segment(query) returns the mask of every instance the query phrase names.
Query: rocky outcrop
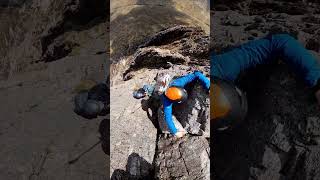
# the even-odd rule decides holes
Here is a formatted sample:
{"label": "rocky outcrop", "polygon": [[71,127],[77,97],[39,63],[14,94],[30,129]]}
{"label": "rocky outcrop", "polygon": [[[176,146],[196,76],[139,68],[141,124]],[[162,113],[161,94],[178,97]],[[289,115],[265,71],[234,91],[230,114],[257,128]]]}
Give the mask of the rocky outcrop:
{"label": "rocky outcrop", "polygon": [[[209,53],[208,49],[209,45],[209,37],[198,27],[188,26],[184,26],[180,25],[178,26],[172,27],[158,33],[146,40],[147,42],[140,46],[140,48],[132,55],[125,58],[121,60],[117,63],[111,65],[112,85],[117,80],[127,80],[133,77],[136,71],[140,69],[147,68],[157,69],[160,68],[167,69],[176,65],[199,66],[207,69],[204,71],[209,71],[209,63],[208,59]],[[179,34],[183,33],[187,30],[189,32],[181,36]],[[162,42],[161,44],[157,44],[158,40]],[[147,44],[150,44],[150,46],[146,47]],[[172,37],[176,37],[173,40]]]}
{"label": "rocky outcrop", "polygon": [[[208,0],[193,0],[189,1],[169,0],[164,1],[160,0],[147,1],[145,0],[120,0],[116,1],[111,1],[110,36],[111,61],[115,63],[119,61],[123,56],[127,56],[132,54],[137,50],[139,46],[143,45],[148,37],[154,36],[155,33],[174,26],[181,25],[191,25],[199,27],[205,30],[208,35],[209,31],[209,18],[210,20],[209,11],[209,5]],[[172,36],[168,33],[165,34],[168,35],[167,40],[173,40],[179,38],[183,33]]]}
{"label": "rocky outcrop", "polygon": [[208,140],[200,136],[187,136],[182,139],[160,137],[158,142],[158,146],[155,163],[156,167],[156,173],[155,175],[156,179],[193,179],[206,180],[210,179],[210,149]]}
{"label": "rocky outcrop", "polygon": [[[217,134],[212,142],[213,158],[211,162],[213,166],[212,174],[215,178],[226,179],[319,179],[317,158],[319,153],[318,143],[319,125],[319,111],[317,103],[313,99],[313,91],[305,86],[281,60],[277,63],[256,68],[242,75],[238,84],[247,94],[249,102],[249,112],[245,123],[231,134]],[[243,0],[231,0],[227,1],[215,1],[211,15],[211,50],[220,53],[246,42],[263,37],[270,33],[288,33],[299,41],[319,59],[319,46],[318,42],[320,25],[319,20],[319,3],[314,1],[290,1],[275,0],[267,1],[255,0],[251,1]]]}
{"label": "rocky outcrop", "polygon": [[[152,121],[152,117],[148,117],[148,109],[142,108],[145,101],[143,100],[137,100],[132,97],[132,90],[128,89],[128,87],[134,87],[134,82],[127,81],[127,82],[117,86],[111,87],[111,93],[112,95],[110,100],[111,104],[110,109],[111,114],[110,115],[110,155],[111,163],[110,161],[111,172],[110,176],[119,177],[127,177],[126,172],[116,176],[112,174],[121,171],[125,171],[127,164],[136,164],[139,163],[128,159],[131,154],[134,153],[146,162],[152,164],[154,156],[156,150],[157,130]],[[146,172],[141,174],[144,176],[150,174],[153,168],[143,169]],[[130,170],[128,175],[138,175]]]}

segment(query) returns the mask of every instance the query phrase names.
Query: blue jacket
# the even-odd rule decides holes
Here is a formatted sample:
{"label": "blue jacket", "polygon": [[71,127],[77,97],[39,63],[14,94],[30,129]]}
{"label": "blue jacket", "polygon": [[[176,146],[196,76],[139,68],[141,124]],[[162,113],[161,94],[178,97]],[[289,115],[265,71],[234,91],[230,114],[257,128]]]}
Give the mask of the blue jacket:
{"label": "blue jacket", "polygon": [[[173,80],[174,81],[170,82],[169,87],[173,86],[180,87],[184,88],[187,84],[192,82],[196,80],[199,80],[203,86],[207,89],[210,89],[210,82],[208,78],[204,76],[201,72],[197,71],[194,71],[196,72],[178,78]],[[163,93],[161,96],[161,98],[164,110],[164,114],[166,123],[171,133],[174,134],[178,131],[174,124],[172,117],[172,106],[173,102],[168,99]]]}
{"label": "blue jacket", "polygon": [[243,45],[228,52],[218,55],[211,55],[211,76],[231,81],[235,81],[237,78],[240,72],[244,71],[249,68],[253,67],[259,64],[263,64],[280,58],[292,67],[295,71],[298,74],[305,80],[306,84],[312,87],[316,85],[318,80],[320,77],[320,67],[317,61],[313,55],[307,50],[296,40],[292,37],[286,34],[279,34],[275,35],[270,35],[264,38],[257,40],[249,42]]}

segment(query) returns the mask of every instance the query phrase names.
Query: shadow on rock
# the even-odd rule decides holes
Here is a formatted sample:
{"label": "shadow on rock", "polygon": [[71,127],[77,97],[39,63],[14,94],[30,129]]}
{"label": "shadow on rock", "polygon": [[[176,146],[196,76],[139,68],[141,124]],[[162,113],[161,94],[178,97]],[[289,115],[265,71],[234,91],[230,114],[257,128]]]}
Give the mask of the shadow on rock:
{"label": "shadow on rock", "polygon": [[156,98],[151,97],[147,99],[142,99],[141,102],[141,106],[144,111],[146,111],[148,117],[153,124],[155,128],[159,129],[159,126],[157,117],[158,109],[160,106],[160,101],[155,99]]}
{"label": "shadow on rock", "polygon": [[249,163],[246,155],[249,148],[248,143],[248,132],[243,128],[235,128],[232,132],[228,133],[219,133],[213,135],[214,139],[211,143],[212,148],[213,152],[213,158],[212,162],[213,166],[213,170],[211,173],[211,178],[215,179],[224,180],[232,179],[245,180],[249,179]]}
{"label": "shadow on rock", "polygon": [[139,156],[140,155],[136,153],[132,153],[128,158],[127,164],[126,166],[126,170],[116,169],[113,173],[111,177],[111,180],[137,180],[154,179],[153,176],[153,166],[143,158]]}
{"label": "shadow on rock", "polygon": [[110,124],[109,119],[103,119],[100,124],[99,127],[99,132],[101,136],[101,143],[102,141],[101,145],[102,149],[106,155],[107,154],[110,155]]}
{"label": "shadow on rock", "polygon": [[[305,175],[304,165],[306,157],[306,147],[296,145],[300,135],[300,132],[297,127],[303,124],[301,120],[306,112],[300,113],[299,106],[304,106],[310,103],[306,93],[302,94],[305,90],[294,77],[293,79],[287,68],[280,66],[274,67],[271,65],[265,68],[259,68],[243,76],[240,83],[241,88],[248,92],[249,111],[246,120],[241,125],[230,132],[218,133],[214,133],[212,142],[213,156],[212,164],[214,165],[212,175],[216,179],[222,179],[226,180],[237,179],[241,180],[254,179],[304,179]],[[290,101],[295,98],[295,101]]]}
{"label": "shadow on rock", "polygon": [[4,0],[0,1],[0,7],[11,7],[9,8],[16,7],[20,7],[27,1],[25,0],[14,0],[16,1],[10,0]]}
{"label": "shadow on rock", "polygon": [[[100,122],[99,126],[99,130],[102,149],[103,149],[104,153],[110,155],[110,116],[109,118],[110,110],[110,91],[108,86],[109,82],[108,78],[105,83],[101,83],[97,84],[88,90],[83,90],[76,95],[74,99],[74,112],[79,115],[87,119],[97,119],[99,115],[105,118]],[[91,106],[94,105],[100,105],[98,106]]]}

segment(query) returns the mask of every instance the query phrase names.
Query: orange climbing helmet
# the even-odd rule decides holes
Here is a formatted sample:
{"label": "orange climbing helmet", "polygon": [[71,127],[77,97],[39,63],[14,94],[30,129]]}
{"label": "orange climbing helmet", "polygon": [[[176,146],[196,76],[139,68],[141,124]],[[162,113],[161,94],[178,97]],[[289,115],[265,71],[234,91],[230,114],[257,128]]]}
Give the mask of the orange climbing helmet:
{"label": "orange climbing helmet", "polygon": [[243,121],[247,113],[248,106],[247,105],[247,99],[244,93],[239,89],[231,83],[217,78],[211,78],[210,103],[211,108],[210,109],[210,114],[211,124],[214,130],[222,131],[225,130],[229,130],[233,128],[239,124]]}
{"label": "orange climbing helmet", "polygon": [[178,102],[179,103],[185,101],[187,98],[188,97],[187,92],[184,88],[173,86],[172,86],[168,88],[167,89],[165,93],[165,96],[169,99],[174,102]]}

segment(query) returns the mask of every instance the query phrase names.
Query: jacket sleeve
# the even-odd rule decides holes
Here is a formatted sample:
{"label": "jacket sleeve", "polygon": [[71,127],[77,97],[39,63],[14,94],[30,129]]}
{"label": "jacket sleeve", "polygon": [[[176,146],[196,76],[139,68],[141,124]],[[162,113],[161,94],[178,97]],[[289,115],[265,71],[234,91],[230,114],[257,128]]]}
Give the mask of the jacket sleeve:
{"label": "jacket sleeve", "polygon": [[203,74],[199,71],[195,71],[194,73],[197,78],[198,78],[201,83],[206,89],[210,89],[210,80]]}
{"label": "jacket sleeve", "polygon": [[267,63],[278,58],[280,58],[292,67],[295,71],[298,74],[304,79],[307,85],[312,86],[316,85],[317,81],[320,76],[320,67],[316,59],[312,56],[310,52],[303,47],[299,42],[292,37],[286,34],[279,34],[275,35],[271,35],[259,40],[249,42],[241,46],[223,54],[219,55],[211,55],[211,75],[215,77],[232,81],[236,80],[240,72],[244,71],[249,68],[254,67],[259,64]]}
{"label": "jacket sleeve", "polygon": [[279,35],[271,36],[272,46],[273,52],[274,54],[278,54],[280,58],[284,60],[287,64],[289,64],[298,75],[303,78],[307,85],[311,87],[316,85],[318,80],[320,77],[320,66],[316,58],[307,50],[296,40],[292,37],[288,35],[282,34],[283,35]]}
{"label": "jacket sleeve", "polygon": [[169,86],[172,86],[183,87],[187,84],[192,82],[193,81],[197,78],[195,74],[193,73],[188,74],[186,75],[173,80],[170,84]]}
{"label": "jacket sleeve", "polygon": [[163,95],[161,95],[161,98],[163,106],[164,115],[166,123],[169,129],[170,133],[174,134],[178,131],[174,124],[172,117],[172,102],[169,100]]}
{"label": "jacket sleeve", "polygon": [[210,87],[210,82],[208,78],[204,76],[201,72],[197,71],[193,72],[195,73],[191,73],[184,76],[178,78],[174,80],[170,83],[170,86],[174,86],[183,87],[187,84],[193,82],[195,80],[199,79],[199,80],[203,86],[207,89],[211,88]]}

